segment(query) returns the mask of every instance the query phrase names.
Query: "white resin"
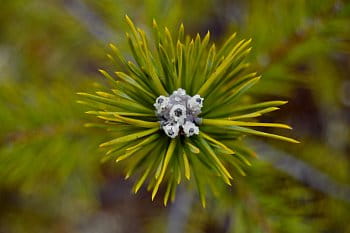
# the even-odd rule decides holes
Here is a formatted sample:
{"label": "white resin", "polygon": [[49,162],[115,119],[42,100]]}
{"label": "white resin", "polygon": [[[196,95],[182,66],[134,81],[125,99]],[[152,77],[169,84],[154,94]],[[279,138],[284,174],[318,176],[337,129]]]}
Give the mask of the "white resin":
{"label": "white resin", "polygon": [[184,135],[188,137],[199,134],[199,128],[197,124],[200,122],[200,118],[197,117],[201,112],[201,108],[203,107],[203,103],[204,99],[199,96],[201,95],[196,95],[192,97],[186,94],[186,90],[180,88],[172,93],[169,97],[164,96],[160,96],[156,99],[155,106],[157,115],[159,118],[161,126],[167,136],[174,138],[180,135]]}

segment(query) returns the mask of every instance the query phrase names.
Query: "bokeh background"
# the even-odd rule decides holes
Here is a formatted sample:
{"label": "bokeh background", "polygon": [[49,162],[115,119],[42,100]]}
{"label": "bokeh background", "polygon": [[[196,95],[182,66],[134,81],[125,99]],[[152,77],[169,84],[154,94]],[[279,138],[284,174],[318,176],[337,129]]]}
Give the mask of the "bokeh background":
{"label": "bokeh background", "polygon": [[[314,0],[144,0],[0,0],[0,233],[122,233],[127,232],[140,233],[165,232],[214,233],[294,232],[350,233],[350,9],[349,1]],[[210,198],[206,210],[201,207],[195,191],[181,186],[174,203],[165,208],[160,200],[151,201],[150,194],[144,189],[137,195],[130,194],[132,180],[124,180],[122,171],[113,163],[101,163],[102,152],[97,145],[109,137],[102,129],[83,128],[83,124],[92,119],[84,114],[85,108],[75,103],[77,99],[76,92],[92,90],[105,82],[97,72],[98,68],[119,69],[107,59],[108,42],[117,43],[126,56],[130,55],[124,39],[126,13],[139,25],[148,32],[154,18],[161,24],[175,30],[183,21],[187,34],[194,35],[198,32],[203,35],[210,29],[213,40],[219,45],[230,33],[237,32],[239,38],[252,38],[253,50],[250,58],[253,68],[263,75],[261,82],[251,90],[250,97],[259,100],[281,99],[290,101],[281,110],[261,120],[290,123],[294,129],[288,136],[296,138],[303,143],[296,145],[251,137],[247,142],[258,155],[244,177],[237,177],[232,188],[222,187],[220,198]]]}

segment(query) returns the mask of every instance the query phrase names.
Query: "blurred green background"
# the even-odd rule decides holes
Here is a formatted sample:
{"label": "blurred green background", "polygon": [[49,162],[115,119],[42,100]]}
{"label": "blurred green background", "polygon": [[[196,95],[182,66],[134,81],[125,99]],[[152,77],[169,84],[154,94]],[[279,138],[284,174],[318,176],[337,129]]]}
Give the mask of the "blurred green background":
{"label": "blurred green background", "polygon": [[[168,232],[210,233],[259,232],[304,232],[343,233],[350,232],[350,6],[349,1],[313,0],[191,0],[123,0],[1,0],[0,9],[0,233],[44,232],[71,233]],[[210,29],[213,40],[218,44],[233,32],[237,32],[240,38],[253,38],[252,67],[264,76],[259,84],[251,90],[251,97],[260,100],[281,99],[290,101],[278,111],[261,120],[289,123],[295,129],[289,134],[303,143],[296,145],[257,138],[246,140],[259,155],[245,177],[238,177],[231,190],[224,187],[220,199],[211,198],[207,209],[202,209],[194,190],[180,188],[175,203],[165,208],[160,200],[151,201],[150,194],[144,189],[137,195],[130,194],[132,180],[124,181],[123,172],[113,163],[100,163],[102,154],[97,145],[109,137],[104,130],[84,128],[83,124],[91,119],[84,114],[85,108],[75,103],[77,91],[87,91],[103,84],[104,80],[97,72],[98,68],[119,69],[106,58],[109,41],[118,44],[126,56],[130,55],[124,39],[124,14],[129,15],[137,25],[149,32],[153,17],[162,25],[174,30],[183,22],[187,33],[194,35],[198,32],[203,35]]]}

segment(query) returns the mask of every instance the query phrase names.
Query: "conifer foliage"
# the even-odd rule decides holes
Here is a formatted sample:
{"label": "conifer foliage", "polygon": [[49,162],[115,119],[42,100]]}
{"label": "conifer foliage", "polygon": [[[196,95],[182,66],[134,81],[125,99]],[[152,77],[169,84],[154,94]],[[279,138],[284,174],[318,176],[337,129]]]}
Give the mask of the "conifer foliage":
{"label": "conifer foliage", "polygon": [[[153,36],[150,40],[144,31],[134,25],[127,15],[125,19],[131,30],[126,35],[134,61],[126,60],[116,45],[110,44],[111,53],[108,57],[119,64],[125,71],[108,72],[100,69],[101,74],[109,80],[111,90],[92,93],[77,93],[84,99],[79,102],[88,105],[92,110],[86,113],[95,115],[101,120],[98,124],[92,123],[87,125],[105,127],[111,134],[111,140],[101,144],[100,147],[107,148],[105,159],[112,159],[118,162],[123,162],[126,167],[126,178],[134,175],[138,177],[133,189],[135,194],[148,179],[147,189],[152,191],[152,201],[156,195],[161,184],[165,184],[164,204],[166,205],[169,199],[174,201],[177,185],[185,178],[189,180],[193,177],[203,206],[205,206],[205,198],[209,188],[214,190],[218,179],[228,185],[232,184],[234,170],[244,175],[244,166],[250,165],[249,154],[241,141],[242,136],[253,135],[267,137],[294,143],[299,142],[290,138],[261,131],[255,128],[268,127],[291,129],[288,125],[277,123],[260,123],[253,119],[263,114],[277,110],[286,101],[270,101],[247,105],[241,103],[240,98],[250,88],[260,80],[260,76],[255,72],[248,72],[249,63],[245,59],[250,50],[250,40],[236,40],[236,34],[231,35],[219,49],[210,40],[209,31],[203,38],[199,34],[194,38],[185,35],[184,26],[180,26],[175,36],[166,28],[160,27],[154,19],[153,24]],[[198,103],[193,102],[192,98],[198,98]],[[196,109],[196,104],[201,107]]]}

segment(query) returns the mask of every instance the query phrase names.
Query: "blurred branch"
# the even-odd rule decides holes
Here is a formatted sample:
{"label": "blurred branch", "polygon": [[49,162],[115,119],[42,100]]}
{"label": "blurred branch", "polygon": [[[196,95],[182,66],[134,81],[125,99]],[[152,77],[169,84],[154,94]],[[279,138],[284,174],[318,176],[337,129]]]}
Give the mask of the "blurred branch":
{"label": "blurred branch", "polygon": [[261,141],[255,140],[248,140],[250,146],[254,148],[258,153],[260,158],[270,163],[275,167],[280,170],[286,173],[305,184],[334,198],[348,202],[350,202],[350,187],[340,184],[330,178],[330,177],[316,169],[310,166],[304,162],[295,158],[287,153],[277,149]]}
{"label": "blurred branch", "polygon": [[263,64],[259,64],[256,68],[262,72],[268,69],[275,64],[283,60],[291,51],[304,42],[311,38],[320,26],[329,20],[333,19],[340,10],[343,3],[341,0],[336,0],[334,4],[324,11],[316,15],[303,25],[303,27],[298,28],[295,32],[290,35],[285,41],[280,43],[267,54],[267,62]]}
{"label": "blurred branch", "polygon": [[[260,141],[251,140],[251,146],[256,148],[262,159],[270,163],[275,167],[285,172],[300,181],[308,185],[313,188],[338,199],[350,202],[350,187],[341,185],[337,183],[329,177],[316,169],[297,159],[295,157],[284,152],[276,149]],[[313,36],[320,24],[323,24],[329,20],[334,19],[337,13],[342,9],[343,1],[335,1],[333,5],[325,11],[315,16],[310,22],[290,36],[285,42],[280,44],[268,54],[268,59],[266,64],[261,64],[257,68],[262,72],[269,69],[273,65],[281,61],[295,48]],[[344,150],[346,143],[346,135],[338,133],[336,138],[332,130],[334,124],[346,125],[343,120],[338,118],[341,116],[340,109],[336,106],[327,106],[320,109],[324,113],[320,115],[325,117],[321,118],[326,127],[326,136],[325,141],[329,144],[335,138],[339,145],[337,149]],[[338,117],[336,121],[334,116]]]}
{"label": "blurred branch", "polygon": [[265,214],[261,205],[261,202],[258,201],[258,199],[254,193],[250,191],[248,187],[243,182],[239,184],[240,188],[238,189],[239,193],[241,199],[244,200],[245,204],[248,208],[246,208],[246,210],[253,219],[259,225],[262,232],[269,233],[273,233],[275,232],[272,227]]}
{"label": "blurred branch", "polygon": [[171,207],[168,218],[167,230],[165,231],[168,233],[173,233],[186,232],[184,229],[187,223],[188,216],[189,216],[192,205],[193,199],[193,193],[189,191],[187,191],[183,186],[179,186],[179,194],[177,195],[177,199],[176,201]]}
{"label": "blurred branch", "polygon": [[74,17],[81,23],[85,26],[88,31],[97,39],[101,42],[106,43],[110,42],[111,39],[113,35],[113,31],[109,26],[104,23],[102,19],[81,0],[64,0],[64,5],[68,12]]}
{"label": "blurred branch", "polygon": [[12,144],[17,143],[27,143],[32,140],[38,140],[49,137],[59,134],[67,133],[81,133],[81,128],[84,122],[78,121],[68,121],[70,122],[59,124],[49,124],[43,125],[37,128],[25,130],[13,131],[6,134],[2,136],[0,134],[0,148],[10,143]]}

